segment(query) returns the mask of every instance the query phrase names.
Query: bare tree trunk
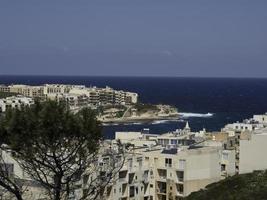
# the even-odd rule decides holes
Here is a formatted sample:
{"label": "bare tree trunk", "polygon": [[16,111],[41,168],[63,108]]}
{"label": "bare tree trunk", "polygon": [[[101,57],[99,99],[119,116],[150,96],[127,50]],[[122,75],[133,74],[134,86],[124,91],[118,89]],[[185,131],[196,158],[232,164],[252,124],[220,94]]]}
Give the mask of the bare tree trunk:
{"label": "bare tree trunk", "polygon": [[23,199],[20,193],[15,193],[15,195],[17,199],[18,200],[23,200]]}
{"label": "bare tree trunk", "polygon": [[0,186],[7,190],[9,192],[13,194],[17,199],[18,200],[23,200],[22,195],[19,191],[17,187],[13,188],[9,185],[5,184],[4,182],[0,181]]}
{"label": "bare tree trunk", "polygon": [[62,176],[58,174],[55,176],[55,191],[54,200],[60,200],[61,198],[62,184]]}

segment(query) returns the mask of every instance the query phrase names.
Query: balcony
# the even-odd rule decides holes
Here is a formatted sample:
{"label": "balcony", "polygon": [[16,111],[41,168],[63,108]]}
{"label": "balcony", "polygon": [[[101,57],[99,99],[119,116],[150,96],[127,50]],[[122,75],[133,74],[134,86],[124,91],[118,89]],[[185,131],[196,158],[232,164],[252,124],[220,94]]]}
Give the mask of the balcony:
{"label": "balcony", "polygon": [[183,183],[184,181],[184,172],[182,171],[178,171],[176,172],[177,178],[177,182],[179,183]]}
{"label": "balcony", "polygon": [[135,173],[129,173],[128,178],[128,183],[131,184],[133,183],[134,179]]}
{"label": "balcony", "polygon": [[149,183],[149,179],[148,176],[145,176],[143,179],[144,183],[147,184]]}
{"label": "balcony", "polygon": [[162,194],[158,194],[157,197],[158,195],[158,200],[167,200],[167,199],[166,195]]}
{"label": "balcony", "polygon": [[122,197],[127,197],[128,196],[127,183],[123,183],[122,186]]}
{"label": "balcony", "polygon": [[166,163],[165,164],[166,169],[167,168],[171,168],[172,166],[172,164]]}
{"label": "balcony", "polygon": [[184,193],[184,185],[182,184],[176,184],[177,196],[178,196],[182,197]]}
{"label": "balcony", "polygon": [[167,191],[166,182],[163,182],[157,181],[157,193],[162,194],[166,194]]}
{"label": "balcony", "polygon": [[158,172],[158,178],[162,181],[166,181],[167,177],[167,170],[163,169],[159,169],[157,170]]}
{"label": "balcony", "polygon": [[145,184],[149,183],[149,172],[147,169],[144,173],[143,177],[143,181]]}
{"label": "balcony", "polygon": [[122,183],[127,183],[127,179],[125,178],[119,178],[119,182]]}

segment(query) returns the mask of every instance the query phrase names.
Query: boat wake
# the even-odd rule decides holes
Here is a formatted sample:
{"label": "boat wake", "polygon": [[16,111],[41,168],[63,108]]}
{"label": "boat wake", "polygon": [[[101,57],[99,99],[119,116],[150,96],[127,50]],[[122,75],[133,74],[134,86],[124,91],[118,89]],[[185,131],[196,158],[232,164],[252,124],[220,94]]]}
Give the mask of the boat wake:
{"label": "boat wake", "polygon": [[179,115],[183,118],[193,118],[191,117],[200,118],[208,118],[213,117],[214,114],[212,113],[208,113],[204,114],[200,113],[179,113]]}
{"label": "boat wake", "polygon": [[150,125],[164,124],[174,122],[184,122],[184,120],[182,119],[172,119],[170,120],[155,120],[147,122],[136,122],[120,123],[102,123],[102,126],[125,126],[140,125],[147,125],[152,124]]}
{"label": "boat wake", "polygon": [[158,120],[154,121],[151,123],[152,125],[161,124],[169,123],[174,122],[184,122],[184,120],[180,119],[176,120]]}

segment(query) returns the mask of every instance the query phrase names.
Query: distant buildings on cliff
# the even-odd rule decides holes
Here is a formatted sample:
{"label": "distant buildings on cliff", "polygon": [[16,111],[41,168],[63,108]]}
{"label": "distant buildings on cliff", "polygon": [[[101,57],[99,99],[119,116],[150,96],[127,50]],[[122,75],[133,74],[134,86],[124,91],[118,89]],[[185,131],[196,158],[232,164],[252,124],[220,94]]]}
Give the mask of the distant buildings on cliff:
{"label": "distant buildings on cliff", "polygon": [[[82,85],[72,85],[50,84],[40,85],[42,86],[18,85],[10,85],[8,86],[4,85],[0,85],[0,92],[10,93],[14,94],[18,94],[30,98],[36,98],[56,100],[61,100],[66,101],[73,109],[78,108],[84,106],[88,106],[88,105],[97,107],[103,105],[127,105],[136,104],[138,101],[138,94],[136,93],[119,90],[115,90],[109,87],[102,88],[92,87],[86,87]],[[17,101],[15,97],[11,100],[18,102],[17,104],[19,107],[19,103],[23,97],[17,97]],[[3,102],[1,103],[2,107],[5,107]],[[8,98],[5,102],[9,102]],[[7,103],[7,107],[11,104]]]}

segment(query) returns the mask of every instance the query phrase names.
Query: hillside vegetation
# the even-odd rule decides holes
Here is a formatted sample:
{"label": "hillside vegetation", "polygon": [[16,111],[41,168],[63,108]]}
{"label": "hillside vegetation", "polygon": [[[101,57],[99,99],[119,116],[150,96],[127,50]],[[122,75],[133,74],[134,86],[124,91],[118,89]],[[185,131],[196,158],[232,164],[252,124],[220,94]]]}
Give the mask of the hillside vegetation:
{"label": "hillside vegetation", "polygon": [[193,193],[186,198],[186,200],[267,200],[267,171],[258,171],[252,173],[240,175],[236,175],[225,179],[219,182],[208,185],[205,189]]}

